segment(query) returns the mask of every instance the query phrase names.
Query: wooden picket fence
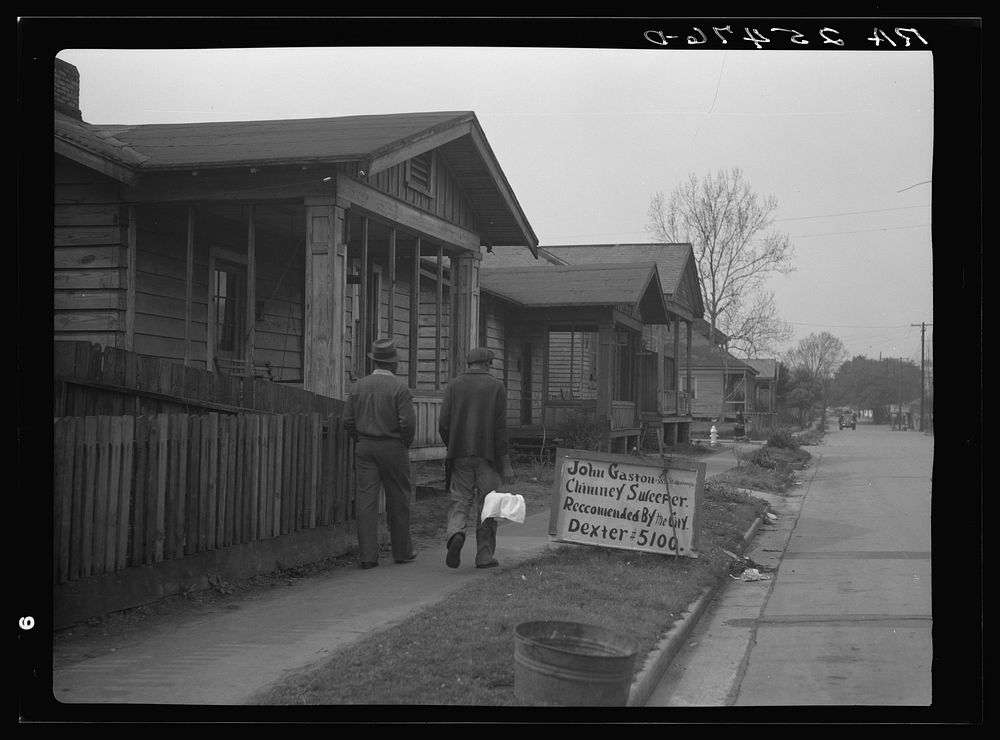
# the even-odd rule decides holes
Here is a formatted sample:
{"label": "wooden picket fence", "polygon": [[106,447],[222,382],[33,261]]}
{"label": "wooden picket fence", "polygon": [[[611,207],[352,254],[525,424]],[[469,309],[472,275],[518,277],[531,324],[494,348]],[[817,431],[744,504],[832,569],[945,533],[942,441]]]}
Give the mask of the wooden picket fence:
{"label": "wooden picket fence", "polygon": [[303,414],[211,413],[196,415],[183,414],[65,417],[54,419],[54,582],[58,584],[305,530],[354,520],[353,449],[339,415]]}

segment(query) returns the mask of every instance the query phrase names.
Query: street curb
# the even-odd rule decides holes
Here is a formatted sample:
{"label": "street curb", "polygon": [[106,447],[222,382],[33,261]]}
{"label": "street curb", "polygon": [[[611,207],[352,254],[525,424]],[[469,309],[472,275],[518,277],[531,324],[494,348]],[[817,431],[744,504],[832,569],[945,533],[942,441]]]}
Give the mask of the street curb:
{"label": "street curb", "polygon": [[[717,583],[705,590],[689,607],[682,617],[645,659],[645,664],[631,684],[626,706],[631,707],[640,707],[645,706],[673,659],[681,649],[684,641],[694,628],[698,621],[721,587],[727,582],[721,578]],[[763,517],[758,517],[744,535],[741,553],[745,552],[762,525]]]}

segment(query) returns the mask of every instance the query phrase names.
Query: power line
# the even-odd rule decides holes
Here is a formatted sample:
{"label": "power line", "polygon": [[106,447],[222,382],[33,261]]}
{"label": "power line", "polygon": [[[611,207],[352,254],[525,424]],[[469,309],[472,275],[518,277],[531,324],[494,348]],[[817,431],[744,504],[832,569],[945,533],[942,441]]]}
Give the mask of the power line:
{"label": "power line", "polygon": [[901,329],[908,328],[908,325],[889,325],[885,326],[873,325],[834,325],[803,322],[785,322],[797,326],[808,326],[826,328],[838,328],[861,329]]}
{"label": "power line", "polygon": [[789,235],[792,239],[826,236],[854,234],[893,230],[909,229],[916,228],[928,228],[930,224],[915,225],[879,228],[837,232],[832,232],[817,234]]}
{"label": "power line", "polygon": [[799,217],[777,218],[774,221],[791,221],[852,215],[859,215],[922,208],[920,209],[929,208],[929,205],[916,205],[912,206],[898,207],[880,209],[826,214]]}

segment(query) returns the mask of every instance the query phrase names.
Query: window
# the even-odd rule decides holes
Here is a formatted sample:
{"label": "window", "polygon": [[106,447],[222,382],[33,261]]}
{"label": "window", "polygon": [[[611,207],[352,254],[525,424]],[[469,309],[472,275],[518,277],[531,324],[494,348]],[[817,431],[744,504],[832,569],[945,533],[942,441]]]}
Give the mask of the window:
{"label": "window", "polygon": [[406,179],[408,187],[427,195],[432,195],[435,170],[435,159],[432,151],[416,156],[406,162]]}
{"label": "window", "polygon": [[556,400],[580,400],[595,399],[597,395],[596,371],[598,338],[597,332],[572,328],[568,330],[550,330],[548,337],[548,398]]}
{"label": "window", "polygon": [[213,299],[215,311],[215,326],[216,350],[237,355],[241,352],[244,327],[245,299],[244,273],[242,267],[218,263],[214,270],[213,281]]}
{"label": "window", "polygon": [[[697,391],[697,382],[698,378],[696,376],[692,376],[691,381],[692,388],[689,393],[690,399],[697,399],[698,396]],[[688,392],[687,383],[687,378],[686,374],[682,374],[680,378],[681,391]]]}

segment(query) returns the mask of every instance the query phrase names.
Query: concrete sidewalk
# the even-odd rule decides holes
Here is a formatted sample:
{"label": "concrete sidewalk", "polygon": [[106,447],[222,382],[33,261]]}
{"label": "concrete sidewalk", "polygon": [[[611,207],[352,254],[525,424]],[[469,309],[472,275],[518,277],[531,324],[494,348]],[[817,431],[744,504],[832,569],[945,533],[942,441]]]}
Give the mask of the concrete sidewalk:
{"label": "concrete sidewalk", "polygon": [[[415,562],[403,565],[386,562],[374,570],[345,569],[242,604],[237,609],[207,615],[149,632],[139,643],[53,671],[53,699],[65,704],[241,705],[270,684],[321,661],[339,649],[374,632],[400,622],[477,578],[491,572],[476,569],[469,548],[458,570],[445,567],[443,544],[440,550],[422,550]],[[503,568],[517,565],[561,544],[548,539],[549,515],[547,511],[528,517],[523,524],[504,522],[498,530],[497,554]],[[643,705],[673,653],[669,637],[649,660],[633,685],[629,705]],[[736,465],[736,460],[730,443],[720,446],[717,453],[698,458],[706,464],[709,478]],[[697,604],[686,619],[697,618]],[[674,632],[686,635],[682,624]]]}

